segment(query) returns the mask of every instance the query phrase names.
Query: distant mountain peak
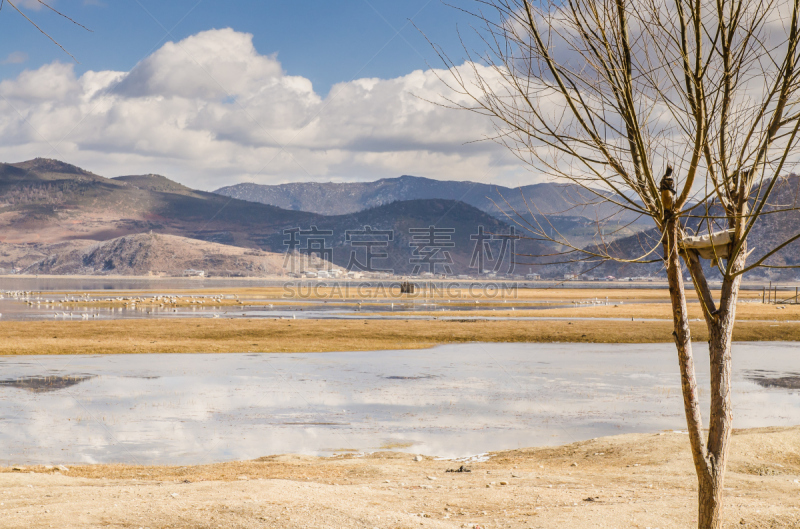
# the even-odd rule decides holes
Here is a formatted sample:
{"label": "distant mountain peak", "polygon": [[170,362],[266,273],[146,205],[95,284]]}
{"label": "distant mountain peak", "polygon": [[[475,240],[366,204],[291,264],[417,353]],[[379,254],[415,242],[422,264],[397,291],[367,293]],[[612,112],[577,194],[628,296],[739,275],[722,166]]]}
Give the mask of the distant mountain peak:
{"label": "distant mountain peak", "polygon": [[30,170],[38,172],[71,174],[92,175],[94,174],[74,165],[55,159],[38,157],[31,160],[14,164],[11,164],[21,169]]}
{"label": "distant mountain peak", "polygon": [[125,175],[112,178],[112,180],[125,183],[140,189],[146,189],[151,191],[182,194],[194,194],[195,191],[162,175],[150,173],[142,175]]}

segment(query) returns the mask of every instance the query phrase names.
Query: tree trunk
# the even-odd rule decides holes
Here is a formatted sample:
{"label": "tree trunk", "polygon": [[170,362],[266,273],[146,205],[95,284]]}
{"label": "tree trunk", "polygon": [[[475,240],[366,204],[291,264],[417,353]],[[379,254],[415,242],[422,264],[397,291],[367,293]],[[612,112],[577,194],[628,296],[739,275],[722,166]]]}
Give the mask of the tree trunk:
{"label": "tree trunk", "polygon": [[[665,222],[664,239],[665,259],[673,312],[674,336],[678,353],[685,412],[693,458],[698,480],[698,529],[721,529],[722,519],[724,477],[732,428],[732,411],[730,390],[731,380],[731,345],[736,303],[741,275],[725,279],[723,283],[719,310],[715,305],[698,257],[692,252],[682,254],[694,279],[694,285],[704,309],[704,314],[709,334],[709,346],[711,401],[708,439],[704,442],[691,339],[680,255],[678,226],[676,220],[669,219]],[[744,263],[744,251],[742,256],[733,268],[738,271]]]}
{"label": "tree trunk", "polygon": [[[732,333],[734,328],[736,307],[742,275],[724,278],[720,298],[719,310],[707,320],[709,336],[710,381],[711,385],[710,401],[710,421],[707,447],[708,475],[700,481],[699,494],[699,527],[718,529],[722,527],[722,513],[724,480],[732,430],[731,378],[732,374]],[[739,257],[732,268],[733,273],[743,269],[747,247],[743,247]]]}
{"label": "tree trunk", "polygon": [[702,438],[702,424],[693,355],[690,329],[680,257],[678,247],[678,227],[675,219],[671,218],[665,224],[663,244],[668,281],[673,313],[674,330],[673,335],[677,348],[684,406],[689,436],[695,466],[699,481],[706,474],[705,445]]}

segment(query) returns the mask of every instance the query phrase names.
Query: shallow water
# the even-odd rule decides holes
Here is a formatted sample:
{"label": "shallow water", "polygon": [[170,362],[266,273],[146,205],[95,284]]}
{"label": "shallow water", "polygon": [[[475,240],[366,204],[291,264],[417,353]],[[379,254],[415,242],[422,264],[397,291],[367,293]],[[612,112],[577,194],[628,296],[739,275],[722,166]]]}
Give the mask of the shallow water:
{"label": "shallow water", "polygon": [[[202,300],[203,304],[176,307],[144,303],[122,306],[120,302],[123,296],[103,294],[91,291],[74,291],[68,294],[40,292],[27,293],[0,291],[0,318],[5,321],[70,320],[147,319],[199,317],[220,318],[286,318],[293,319],[406,318],[405,313],[413,311],[430,311],[462,315],[473,311],[484,310],[529,310],[565,307],[573,307],[575,303],[565,303],[561,300],[542,301],[512,300],[487,308],[486,304],[453,304],[449,302],[430,302],[423,299],[392,301],[371,299],[363,300],[353,299],[295,299],[289,300],[280,298],[248,299],[247,305],[219,305],[213,296],[197,294],[184,296]],[[155,293],[151,291],[145,295],[130,296],[148,300],[171,293],[167,291]],[[73,301],[93,301],[99,305],[77,305],[65,302],[66,298]],[[116,301],[117,307],[102,306],[103,302],[112,303]],[[223,296],[227,300],[235,299],[233,294]],[[374,314],[379,313],[397,313],[398,316]],[[423,319],[433,319],[428,316],[417,317]]]}
{"label": "shallow water", "polygon": [[[87,463],[193,464],[252,458],[281,453],[328,454],[343,450],[366,451],[390,449],[448,457],[463,457],[491,450],[566,443],[606,435],[685,428],[675,350],[673,345],[525,344],[464,344],[442,346],[431,350],[294,354],[140,355],[0,358],[0,464]],[[738,428],[800,424],[800,391],[793,385],[800,376],[800,343],[744,343],[734,345],[734,424]],[[708,384],[706,352],[699,345],[696,350],[701,388]]]}

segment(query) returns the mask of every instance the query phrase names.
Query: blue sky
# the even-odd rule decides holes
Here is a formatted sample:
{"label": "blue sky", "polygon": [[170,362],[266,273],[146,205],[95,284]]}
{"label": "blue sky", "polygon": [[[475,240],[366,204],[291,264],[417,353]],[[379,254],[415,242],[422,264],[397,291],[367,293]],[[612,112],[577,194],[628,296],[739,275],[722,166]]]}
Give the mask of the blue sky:
{"label": "blue sky", "polygon": [[[490,142],[472,143],[494,134],[491,122],[474,114],[433,105],[454,97],[465,104],[470,101],[449,91],[442,81],[441,63],[419,30],[443,47],[469,78],[470,65],[464,63],[458,28],[472,45],[479,43],[468,26],[475,20],[438,0],[357,0],[333,2],[152,0],[53,0],[54,6],[94,31],[88,33],[30,0],[11,0],[81,62],[77,64],[13,10],[7,2],[0,13],[0,161],[15,162],[37,157],[57,158],[106,176],[157,173],[202,190],[243,182],[273,184],[297,181],[366,181],[409,174],[431,178],[496,182],[508,185],[531,183],[530,176],[506,150]],[[457,0],[461,6],[475,3]]]}
{"label": "blue sky", "polygon": [[[226,27],[253,34],[255,47],[262,54],[276,54],[288,74],[310,78],[317,93],[326,94],[333,83],[365,77],[393,78],[426,67],[426,62],[439,67],[438,60],[421,34],[420,29],[437,43],[462,56],[456,32],[457,24],[466,29],[470,21],[467,16],[437,0],[368,0],[312,1],[238,0],[223,3],[207,0],[55,0],[54,6],[94,31],[88,33],[43,8],[22,10],[74,55],[80,63],[75,72],[81,73],[87,70],[128,70],[167,41],[180,40],[203,30]],[[0,78],[14,77],[24,69],[32,69],[55,60],[70,61],[69,57],[44,37],[7,4],[0,13],[0,56],[6,60],[11,53],[26,54],[29,58],[22,63],[0,65]],[[17,4],[36,5],[35,0],[23,0]],[[408,22],[411,18],[418,29]]]}

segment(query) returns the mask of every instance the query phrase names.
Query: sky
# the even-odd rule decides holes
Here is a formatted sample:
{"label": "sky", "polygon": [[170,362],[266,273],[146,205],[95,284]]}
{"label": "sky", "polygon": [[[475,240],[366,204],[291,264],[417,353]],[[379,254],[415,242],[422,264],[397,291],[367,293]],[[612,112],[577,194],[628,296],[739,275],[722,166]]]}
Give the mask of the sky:
{"label": "sky", "polygon": [[[271,184],[301,181],[363,181],[409,174],[441,179],[471,180],[517,186],[538,181],[501,147],[489,142],[474,142],[492,134],[491,122],[472,113],[435,106],[453,96],[441,80],[442,64],[422,34],[444,48],[459,65],[465,56],[458,33],[473,50],[480,45],[469,27],[474,21],[460,11],[437,0],[351,0],[306,2],[239,0],[223,3],[204,0],[51,0],[51,5],[92,30],[88,32],[46,9],[36,0],[13,0],[17,7],[75,57],[75,61],[6,3],[0,11],[0,161],[13,162],[39,157],[57,158],[105,176],[158,173],[195,188],[211,190],[240,182]],[[456,0],[457,8],[470,5]]]}

